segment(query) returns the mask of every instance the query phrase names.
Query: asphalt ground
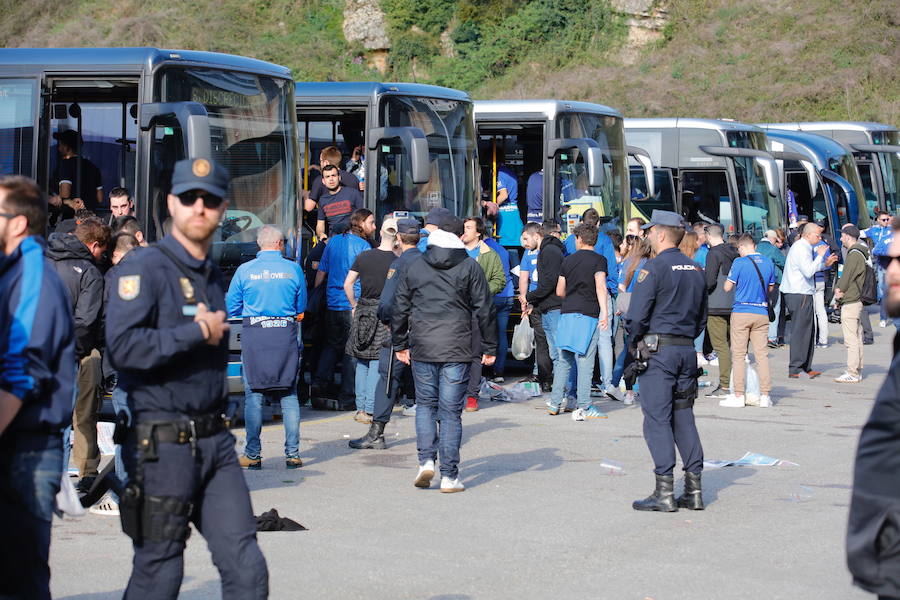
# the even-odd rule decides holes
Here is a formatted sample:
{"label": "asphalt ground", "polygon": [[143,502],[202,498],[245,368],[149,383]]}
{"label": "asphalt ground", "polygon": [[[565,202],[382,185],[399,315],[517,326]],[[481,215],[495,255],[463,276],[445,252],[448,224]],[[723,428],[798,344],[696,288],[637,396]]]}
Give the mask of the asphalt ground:
{"label": "asphalt ground", "polygon": [[[310,529],[302,532],[262,532],[257,537],[268,562],[271,598],[480,600],[487,599],[835,599],[850,600],[870,597],[853,587],[845,564],[844,543],[854,456],[859,434],[890,361],[892,328],[877,328],[875,344],[865,348],[867,366],[862,384],[840,385],[831,380],[842,372],[845,354],[838,325],[831,325],[831,347],[816,351],[814,367],[826,373],[815,380],[787,378],[788,348],[771,351],[774,408],[723,409],[714,400],[699,398],[694,409],[707,460],[737,459],[749,451],[792,462],[797,466],[727,467],[703,472],[705,511],[664,514],[634,512],[631,502],[653,491],[652,463],[643,440],[641,409],[609,401],[598,402],[609,418],[575,423],[568,415],[548,416],[540,397],[524,403],[483,403],[480,412],[464,413],[460,473],[465,493],[439,494],[437,477],[431,490],[415,489],[416,455],[414,420],[396,412],[386,431],[388,450],[349,450],[347,439],[363,435],[367,427],[353,421],[353,414],[303,410],[301,432],[302,469],[284,470],[281,425],[266,425],[263,435],[263,470],[246,472],[256,514],[274,508]],[[59,599],[119,599],[130,575],[131,546],[114,517],[88,516],[54,521],[51,552],[52,592]],[[187,545],[182,599],[220,598],[219,578],[205,544],[195,531]],[[612,460],[623,466],[624,474],[614,474],[601,464]]]}

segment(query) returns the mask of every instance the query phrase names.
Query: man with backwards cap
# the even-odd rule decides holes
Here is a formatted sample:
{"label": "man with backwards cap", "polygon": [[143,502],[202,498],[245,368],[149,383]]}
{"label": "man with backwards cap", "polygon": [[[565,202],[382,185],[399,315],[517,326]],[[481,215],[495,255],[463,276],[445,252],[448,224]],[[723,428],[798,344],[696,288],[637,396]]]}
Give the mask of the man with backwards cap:
{"label": "man with backwards cap", "polygon": [[426,214],[424,227],[421,231],[422,236],[417,246],[420,252],[424,253],[427,248],[428,235],[433,232],[439,229],[443,222],[452,216],[450,210],[442,206],[431,208],[431,210]]}
{"label": "man with backwards cap", "polygon": [[[698,387],[697,380],[699,374],[692,342],[701,332],[706,319],[707,301],[704,276],[698,265],[677,250],[685,232],[683,217],[670,211],[654,210],[649,223],[643,227],[657,256],[646,263],[637,276],[625,325],[630,340],[637,344],[635,365],[646,370],[640,375],[641,401],[644,418],[644,436],[655,465],[656,489],[648,498],[633,502],[634,510],[675,512],[679,507],[702,511],[701,480],[703,453],[692,410]],[[681,455],[685,471],[684,492],[676,502],[674,490],[675,445]]]}
{"label": "man with backwards cap", "polygon": [[227,398],[226,371],[228,352],[228,331],[222,275],[208,256],[213,236],[226,210],[227,171],[209,158],[182,160],[175,164],[167,206],[173,222],[171,233],[160,242],[122,263],[113,281],[107,310],[106,343],[131,409],[132,421],[124,437],[123,453],[130,480],[121,497],[120,508],[123,530],[134,541],[133,569],[124,598],[177,598],[183,575],[183,555],[191,521],[206,540],[222,580],[222,598],[230,599],[266,598],[268,594],[268,568],[256,541],[255,524],[248,489],[234,450],[235,441],[223,418]]}

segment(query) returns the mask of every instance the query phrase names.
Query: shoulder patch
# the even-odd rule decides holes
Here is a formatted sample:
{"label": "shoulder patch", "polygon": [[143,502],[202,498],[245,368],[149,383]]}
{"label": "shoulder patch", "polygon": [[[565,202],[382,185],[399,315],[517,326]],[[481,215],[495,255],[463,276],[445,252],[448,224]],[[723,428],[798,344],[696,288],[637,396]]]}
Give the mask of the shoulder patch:
{"label": "shoulder patch", "polygon": [[645,269],[641,269],[638,275],[638,277],[637,282],[640,283],[644,281],[649,274],[649,271]]}
{"label": "shoulder patch", "polygon": [[119,278],[118,289],[118,295],[123,300],[129,301],[134,299],[140,294],[140,275],[133,275],[129,276],[123,276]]}
{"label": "shoulder patch", "polygon": [[387,273],[386,277],[387,279],[391,279],[394,275],[396,271],[394,268],[390,268]]}

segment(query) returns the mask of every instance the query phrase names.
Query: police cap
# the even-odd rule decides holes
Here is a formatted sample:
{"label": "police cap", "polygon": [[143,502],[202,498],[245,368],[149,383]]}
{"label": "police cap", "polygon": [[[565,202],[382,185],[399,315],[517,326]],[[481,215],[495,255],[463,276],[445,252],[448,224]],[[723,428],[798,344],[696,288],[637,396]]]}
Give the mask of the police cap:
{"label": "police cap", "polygon": [[644,225],[641,229],[648,229],[656,225],[676,227],[684,227],[684,220],[682,216],[674,212],[670,211],[654,209],[652,212],[650,222]]}
{"label": "police cap", "polygon": [[420,232],[420,225],[417,219],[413,218],[405,218],[399,220],[397,223],[397,232],[403,234],[416,234]]}
{"label": "police cap", "polygon": [[449,218],[452,217],[452,213],[447,208],[438,206],[431,209],[427,214],[425,218],[425,225],[435,225],[439,227]]}
{"label": "police cap", "polygon": [[221,197],[226,196],[229,178],[227,170],[214,160],[205,158],[195,158],[178,161],[175,165],[172,177],[172,184],[171,193],[177,195],[190,190],[203,190]]}

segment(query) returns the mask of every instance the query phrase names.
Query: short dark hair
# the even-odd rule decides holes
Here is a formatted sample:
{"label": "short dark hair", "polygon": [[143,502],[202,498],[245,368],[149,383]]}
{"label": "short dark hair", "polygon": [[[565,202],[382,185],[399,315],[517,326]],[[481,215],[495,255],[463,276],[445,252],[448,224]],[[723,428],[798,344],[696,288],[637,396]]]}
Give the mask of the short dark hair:
{"label": "short dark hair", "polygon": [[542,222],[541,227],[543,236],[546,236],[561,230],[560,225],[556,222],[551,220],[547,220]]}
{"label": "short dark hair", "polygon": [[653,225],[654,229],[658,228],[665,232],[666,238],[669,242],[675,245],[676,247],[680,245],[686,231],[683,227],[664,225]]}
{"label": "short dark hair", "polygon": [[468,222],[474,222],[475,224],[476,230],[480,238],[480,239],[484,240],[487,236],[487,231],[485,223],[483,219],[479,217],[471,216],[464,219],[464,224]]}
{"label": "short dark hair", "polygon": [[452,234],[458,237],[462,235],[464,231],[464,222],[456,216],[452,216],[445,218],[439,228],[441,230]]}
{"label": "short dark hair", "polygon": [[600,221],[600,217],[599,212],[593,208],[589,208],[582,213],[581,223],[591,226],[597,227]]}
{"label": "short dark hair", "polygon": [[108,248],[110,243],[111,231],[109,227],[96,218],[88,218],[77,225],[73,234],[86,246],[95,242],[102,247]]}
{"label": "short dark hair", "polygon": [[27,177],[18,175],[0,176],[0,187],[7,192],[4,201],[5,210],[14,215],[26,217],[28,235],[43,235],[47,219],[46,199],[43,193],[35,181]]}
{"label": "short dark hair", "polygon": [[410,246],[414,246],[418,244],[420,240],[420,233],[398,233],[397,235],[399,240],[401,244]]}
{"label": "short dark hair", "polygon": [[339,171],[338,167],[332,164],[329,164],[321,168],[321,172],[323,175],[327,172],[329,172],[333,170],[339,172]]}
{"label": "short dark hair", "polygon": [[718,223],[715,223],[706,225],[705,230],[707,234],[712,236],[724,238],[725,230],[724,226]]}
{"label": "short dark hair", "polygon": [[542,236],[544,235],[541,224],[536,222],[529,222],[524,225],[523,229],[523,233],[528,233],[532,235],[536,234]]}
{"label": "short dark hair", "polygon": [[110,198],[117,197],[115,198],[122,197],[126,197],[130,202],[131,198],[131,193],[127,188],[123,187],[114,187],[109,193]]}
{"label": "short dark hair", "polygon": [[128,215],[117,217],[112,221],[112,230],[114,235],[121,233],[126,233],[133,236],[142,229],[138,220],[134,216]]}
{"label": "short dark hair", "polygon": [[367,237],[362,229],[362,224],[368,217],[373,215],[372,211],[366,208],[357,208],[352,212],[350,219],[350,232],[360,237],[365,238]]}
{"label": "short dark hair", "polygon": [[746,245],[748,244],[754,247],[756,246],[756,241],[750,233],[745,232],[737,236],[736,243],[738,246],[742,245]]}
{"label": "short dark hair", "polygon": [[119,232],[113,236],[111,246],[114,251],[122,253],[126,253],[134,248],[139,246],[139,243],[133,235],[125,232]]}
{"label": "short dark hair", "polygon": [[877,209],[879,210],[876,210],[875,215],[876,220],[879,218],[883,215],[890,216],[890,212],[881,209]]}
{"label": "short dark hair", "polygon": [[620,247],[624,239],[624,238],[621,232],[617,230],[612,230],[605,232],[610,239],[616,251]]}
{"label": "short dark hair", "polygon": [[573,228],[572,234],[584,244],[592,247],[596,245],[599,232],[598,229],[593,226],[586,223],[582,223]]}

